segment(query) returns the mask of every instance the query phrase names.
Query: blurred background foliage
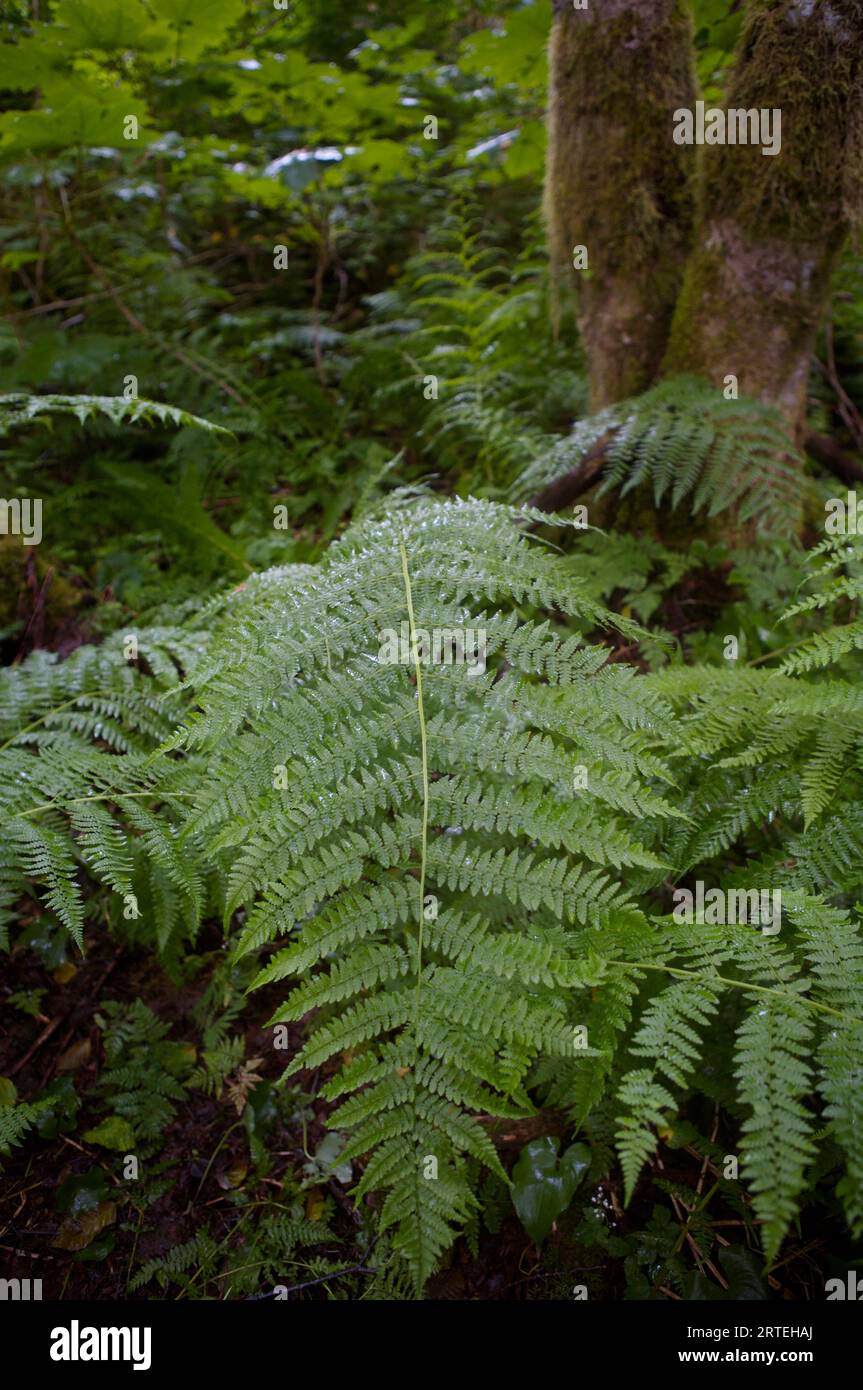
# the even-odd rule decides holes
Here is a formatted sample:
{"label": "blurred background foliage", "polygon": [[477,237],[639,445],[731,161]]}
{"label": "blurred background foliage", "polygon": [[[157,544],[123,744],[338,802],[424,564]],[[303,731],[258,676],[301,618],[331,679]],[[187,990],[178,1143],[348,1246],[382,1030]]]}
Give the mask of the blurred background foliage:
{"label": "blurred background foliage", "polygon": [[[0,25],[0,173],[2,177],[0,392],[125,393],[181,406],[231,430],[231,436],[50,417],[0,436],[2,493],[50,497],[34,583],[54,572],[46,605],[61,647],[84,620],[90,631],[205,591],[222,578],[281,560],[314,558],[349,514],[383,489],[420,479],[461,492],[505,494],[527,462],[586,409],[586,386],[571,322],[552,341],[540,214],[549,2],[384,0],[380,3],[246,0],[7,0]],[[706,92],[719,89],[739,25],[739,5],[699,0],[696,23],[700,73]],[[20,554],[0,548],[0,570],[6,569],[0,636],[22,638]],[[422,384],[429,373],[447,378],[446,398],[429,400]],[[273,530],[272,507],[287,505],[290,527]],[[278,246],[287,248],[287,269],[273,269]]]}

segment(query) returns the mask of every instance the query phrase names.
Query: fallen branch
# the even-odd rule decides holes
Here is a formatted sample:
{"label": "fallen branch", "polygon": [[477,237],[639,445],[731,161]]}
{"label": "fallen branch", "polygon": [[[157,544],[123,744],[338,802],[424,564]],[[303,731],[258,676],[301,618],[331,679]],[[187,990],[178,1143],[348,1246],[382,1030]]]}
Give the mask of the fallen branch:
{"label": "fallen branch", "polygon": [[[562,510],[596,483],[604,465],[613,434],[609,433],[592,446],[577,465],[548,484],[531,499],[530,505],[540,510],[550,512]],[[863,483],[863,464],[850,454],[831,436],[812,432],[805,438],[804,447],[806,455],[832,473],[848,487]]]}
{"label": "fallen branch", "polygon": [[804,447],[809,457],[826,468],[842,481],[846,486],[853,487],[855,483],[863,483],[863,465],[845,451],[831,436],[811,433],[805,438]]}
{"label": "fallen branch", "polygon": [[561,510],[586,491],[596,482],[606,460],[611,435],[607,434],[594,444],[577,465],[547,485],[531,499],[530,505],[543,511],[552,512]]}

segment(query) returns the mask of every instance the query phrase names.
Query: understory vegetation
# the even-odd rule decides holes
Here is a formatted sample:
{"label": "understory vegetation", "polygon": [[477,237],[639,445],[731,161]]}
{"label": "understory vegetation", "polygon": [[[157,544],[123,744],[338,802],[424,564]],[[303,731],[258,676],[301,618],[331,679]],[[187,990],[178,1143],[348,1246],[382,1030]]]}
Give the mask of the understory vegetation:
{"label": "understory vegetation", "polygon": [[[805,448],[771,405],[677,372],[630,398],[592,410],[589,365],[571,304],[548,274],[541,203],[549,3],[266,4],[255,0],[9,0],[0,19],[0,289],[0,656],[0,1235],[6,1275],[42,1277],[47,1297],[219,1299],[816,1299],[860,1257],[863,1234],[863,552],[851,486],[863,477],[863,261],[851,243],[840,252],[808,382]],[[719,100],[740,30],[739,5],[696,0],[693,45],[702,92]]]}

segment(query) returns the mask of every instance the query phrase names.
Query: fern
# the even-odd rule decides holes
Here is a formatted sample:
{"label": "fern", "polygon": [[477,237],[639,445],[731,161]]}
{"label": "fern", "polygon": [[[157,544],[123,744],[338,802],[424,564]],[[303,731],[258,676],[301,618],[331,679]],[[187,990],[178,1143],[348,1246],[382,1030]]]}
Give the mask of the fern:
{"label": "fern", "polygon": [[134,1293],[156,1279],[163,1291],[170,1282],[180,1282],[183,1275],[194,1266],[208,1276],[215,1266],[216,1244],[207,1231],[200,1231],[188,1241],[174,1246],[165,1253],[146,1262],[129,1281],[127,1290]]}
{"label": "fern", "polygon": [[738,1033],[737,1072],[742,1100],[752,1111],[743,1124],[744,1166],[757,1212],[764,1223],[763,1242],[768,1262],[774,1259],[796,1208],[796,1200],[805,1183],[805,1168],[813,1156],[812,1118],[803,1102],[811,1085],[811,1070],[806,1059],[810,1054],[814,1028],[811,1017],[798,1002],[769,999],[748,1013]]}
{"label": "fern", "polygon": [[[769,672],[674,668],[646,679],[608,662],[597,638],[615,622],[637,637],[639,630],[602,610],[564,559],[552,557],[523,533],[528,517],[491,503],[419,501],[397,506],[348,532],[315,575],[282,569],[259,577],[226,601],[211,649],[191,681],[197,708],[173,746],[203,751],[208,766],[185,825],[216,855],[231,852],[227,912],[242,915],[236,959],[264,956],[253,986],[294,982],[269,1024],[311,1019],[307,1041],[286,1071],[335,1066],[322,1091],[336,1106],[330,1121],[350,1134],[345,1158],[367,1160],[356,1194],[381,1192],[381,1223],[421,1289],[445,1248],[477,1211],[471,1164],[504,1178],[480,1116],[530,1114],[529,1085],[540,1078],[582,1122],[615,1084],[621,1108],[618,1142],[628,1196],[687,1088],[696,1085],[721,1001],[737,1035],[737,1103],[744,1111],[744,1169],[771,1259],[796,1206],[815,1140],[807,1050],[822,1048],[821,1105],[854,1174],[860,1151],[824,1027],[841,1020],[841,1056],[857,1045],[860,1006],[835,994],[833,978],[809,999],[812,966],[794,914],[829,912],[786,867],[786,934],[781,943],[743,928],[680,927],[640,910],[672,863],[682,873],[715,858],[720,865],[741,836],[760,836],[774,814],[817,821],[858,734],[857,695],[840,683],[822,689]],[[381,633],[405,623],[409,633],[461,626],[486,633],[485,672],[413,657],[404,665],[382,661]],[[670,760],[686,769],[687,789],[678,807],[669,800]],[[860,1219],[848,1180],[839,1188],[854,1229]],[[574,1024],[587,1025],[589,1047],[575,1048]],[[773,1048],[770,1068],[755,1066],[758,1048]],[[568,615],[565,636],[549,613]],[[753,883],[731,872],[728,885]],[[586,774],[586,797],[573,770]]]}
{"label": "fern", "polygon": [[835,624],[797,644],[782,666],[783,673],[798,674],[837,664],[844,658],[863,649],[863,618],[858,617],[859,602],[863,595],[863,573],[860,568],[863,557],[863,538],[853,535],[828,538],[807,555],[807,581],[814,586],[814,591],[787,609],[783,616],[785,621],[828,608],[835,610],[843,607],[850,616],[850,621]]}
{"label": "fern", "polygon": [[[820,1091],[825,1101],[824,1114],[845,1158],[846,1172],[837,1187],[837,1195],[844,1205],[852,1231],[863,1231],[863,1056],[863,1029],[844,1019],[834,1019],[823,1035],[816,1058]],[[805,952],[814,976],[814,992],[819,999],[830,1002],[858,1020],[863,1014],[863,942],[848,921],[845,913],[817,908],[800,910],[797,918]]]}
{"label": "fern", "polygon": [[[421,1289],[441,1254],[477,1205],[468,1177],[468,1158],[506,1178],[478,1115],[530,1113],[524,1082],[538,1054],[573,1055],[566,992],[578,979],[599,927],[639,917],[610,865],[658,864],[617,809],[660,817],[672,814],[659,789],[642,787],[638,763],[665,772],[653,751],[668,716],[661,701],[644,701],[629,676],[572,633],[563,643],[543,610],[552,605],[586,633],[616,621],[583,593],[561,564],[526,539],[519,515],[493,504],[421,502],[361,524],[336,547],[314,579],[281,571],[262,576],[230,599],[211,653],[192,682],[199,708],[188,727],[186,745],[205,749],[209,769],[187,823],[216,852],[233,851],[228,908],[245,913],[237,959],[292,937],[262,965],[255,984],[297,980],[270,1024],[316,1015],[309,1039],[286,1073],[343,1059],[323,1093],[338,1104],[330,1123],[351,1132],[344,1159],[370,1155],[356,1194],[382,1191],[381,1223]],[[485,631],[487,670],[478,674],[459,664],[386,665],[380,658],[381,633],[404,622],[413,630],[468,627]],[[597,767],[597,749],[618,746],[614,777],[598,771],[589,827],[572,778],[575,764]]]}
{"label": "fern", "polygon": [[[508,1183],[489,1132],[489,1118],[531,1115],[537,1084],[582,1125],[614,1112],[627,1198],[693,1089],[719,1097],[741,1116],[741,1167],[770,1261],[797,1211],[813,1161],[831,1165],[852,1233],[863,1232],[861,1115],[856,1082],[863,1069],[863,946],[850,908],[861,892],[863,702],[855,684],[817,671],[674,665],[645,676],[608,658],[620,633],[636,647],[644,630],[602,607],[599,585],[528,532],[536,514],[481,501],[441,501],[403,494],[350,529],[318,566],[285,566],[257,575],[181,628],[142,631],[139,663],[123,660],[120,634],[61,663],[40,653],[0,681],[0,763],[5,763],[0,909],[13,916],[18,899],[38,886],[46,906],[80,941],[95,880],[117,901],[132,891],[167,955],[218,905],[246,981],[284,987],[269,1026],[304,1021],[305,1041],[284,1072],[322,1068],[331,1124],[350,1136],[342,1158],[360,1165],[355,1197],[375,1194],[381,1229],[419,1294],[459,1230],[475,1238],[483,1183]],[[242,1042],[213,1016],[198,1069],[146,1009],[107,1014],[107,1066],[99,1085],[104,1102],[151,1144],[192,1083],[216,1095],[242,1060]],[[671,921],[660,904],[668,889],[697,873],[726,888],[782,887],[782,936]],[[433,634],[471,631],[476,645],[436,661]],[[205,1281],[224,1267],[199,1253]]]}
{"label": "fern", "polygon": [[163,1023],[139,999],[128,1005],[112,1002],[104,1004],[97,1021],[103,1030],[106,1065],[98,1081],[99,1093],[112,1112],[128,1122],[142,1151],[146,1152],[161,1135],[174,1114],[175,1104],[185,1097],[192,1060],[192,1049],[168,1039],[169,1027]]}
{"label": "fern", "polygon": [[191,1075],[190,1084],[201,1088],[206,1094],[220,1098],[228,1078],[242,1063],[245,1053],[245,1040],[240,1036],[234,1036],[218,1043],[213,1047],[204,1050],[201,1055],[201,1064]]}
{"label": "fern", "polygon": [[[736,1036],[736,1103],[743,1106],[743,1170],[763,1231],[765,1251],[773,1259],[807,1183],[807,1171],[826,1132],[834,1141],[846,1167],[837,1189],[852,1231],[861,1232],[859,1178],[863,1137],[854,1085],[863,1038],[859,931],[847,907],[834,908],[816,894],[853,903],[863,888],[860,854],[859,773],[862,729],[858,688],[843,680],[817,681],[754,669],[674,668],[647,678],[647,684],[677,709],[686,787],[681,804],[692,824],[671,827],[661,846],[675,865],[674,882],[695,874],[728,889],[770,885],[782,893],[782,936],[765,938],[746,928],[672,925],[650,940],[639,959],[648,972],[663,971],[725,996],[723,1017]],[[640,1028],[653,1034],[655,1068],[643,1078],[625,1076],[621,1093],[627,1108],[621,1132],[621,1151],[630,1186],[655,1146],[654,1132],[674,1123],[680,1087],[705,1083],[691,1064],[683,1066],[669,1095],[663,1075],[666,1057],[675,1065],[679,1051],[673,1023],[660,1038],[652,1028],[656,1003],[644,1014]],[[686,1013],[686,1026],[701,1029],[698,1009]],[[722,1070],[722,1057],[713,1061],[714,1074]]]}
{"label": "fern", "polygon": [[766,407],[750,399],[726,400],[717,390],[696,378],[673,377],[644,393],[577,423],[568,439],[559,441],[529,464],[518,480],[517,495],[529,496],[578,463],[588,450],[607,437],[606,462],[598,495],[617,489],[622,497],[641,484],[649,486],[657,508],[667,503],[673,509],[688,501],[690,513],[712,516],[734,508],[741,522],[755,521],[762,530],[786,533],[799,515],[801,505],[800,461],[792,449],[779,418]]}
{"label": "fern", "polygon": [[[196,1298],[207,1297],[208,1285],[217,1284],[220,1298],[251,1292],[264,1286],[288,1286],[295,1281],[292,1272],[298,1264],[296,1256],[301,1248],[310,1251],[334,1241],[327,1219],[310,1220],[301,1214],[301,1209],[266,1208],[252,1229],[248,1229],[248,1218],[240,1218],[240,1237],[226,1249],[224,1241],[217,1243],[206,1230],[199,1231],[194,1237],[145,1262],[128,1283],[128,1292],[136,1292],[155,1281],[163,1292],[171,1284]],[[312,1254],[306,1256],[310,1277],[335,1272],[340,1266]]]}
{"label": "fern", "polygon": [[[371,386],[377,410],[385,415],[394,405],[418,412],[417,441],[424,452],[432,453],[437,467],[460,463],[483,488],[497,492],[531,460],[546,453],[554,445],[556,417],[584,399],[586,383],[577,373],[562,372],[549,330],[543,283],[545,272],[539,229],[518,265],[504,273],[505,254],[488,240],[483,211],[458,199],[441,224],[430,229],[427,249],[409,259],[400,286],[369,297],[371,324],[353,335],[353,345],[362,353],[348,380]],[[533,351],[528,361],[523,351],[525,333],[531,334]]]}
{"label": "fern", "polygon": [[45,1097],[29,1103],[21,1101],[14,1104],[0,1104],[0,1158],[7,1156],[13,1148],[21,1144],[29,1130],[37,1123],[42,1112],[51,1106],[50,1098]]}
{"label": "fern", "polygon": [[686,1086],[701,1052],[703,1030],[717,1010],[716,992],[701,981],[683,980],[670,985],[658,994],[646,1010],[629,1048],[634,1055],[654,1059],[654,1068],[628,1072],[619,1096],[627,1111],[618,1142],[628,1201],[631,1197],[642,1165],[654,1147],[655,1141],[651,1126],[662,1122],[667,1112],[676,1110],[675,1097],[668,1091],[668,1081],[678,1087]]}
{"label": "fern", "polygon": [[[836,962],[840,941],[856,967],[863,945],[847,914],[828,909],[816,899],[796,898],[787,903],[788,938],[782,946],[773,938],[754,937],[749,928],[672,925],[654,936],[645,961],[625,963],[625,969],[667,972],[673,979],[651,1001],[633,1038],[632,1052],[653,1058],[653,1068],[626,1072],[618,1097],[625,1106],[617,1141],[629,1195],[643,1165],[656,1147],[656,1130],[675,1126],[680,1088],[692,1084],[696,1065],[709,1038],[703,1027],[715,1012],[719,995],[725,994],[736,1018],[736,1099],[748,1112],[742,1126],[743,1168],[755,1210],[762,1223],[767,1260],[774,1259],[805,1184],[805,1170],[815,1154],[816,1111],[809,1104],[813,1081],[849,1168],[838,1189],[852,1230],[860,1232],[859,1188],[855,1185],[863,1150],[856,1095],[848,1092],[848,1067],[855,1074],[863,1041],[863,1011],[859,985],[852,989]],[[816,1078],[809,1063],[817,1042],[821,1070]],[[811,964],[818,963],[814,981]]]}
{"label": "fern", "polygon": [[0,394],[0,437],[35,422],[50,425],[50,417],[55,414],[74,416],[82,424],[98,417],[106,418],[114,424],[158,424],[179,427],[191,426],[222,434],[231,433],[221,426],[174,406],[142,398],[87,395],[71,396],[54,394],[34,395],[23,393]]}
{"label": "fern", "polygon": [[202,871],[194,862],[194,842],[190,837],[181,849],[177,839],[178,806],[190,795],[184,784],[190,770],[183,764],[164,765],[157,788],[147,758],[172,732],[185,705],[176,689],[180,676],[193,668],[204,647],[204,637],[190,624],[187,629],[151,628],[136,633],[137,656],[130,662],[127,634],[116,634],[98,647],[81,647],[64,661],[39,650],[18,668],[0,673],[0,824],[4,833],[0,859],[0,926],[9,927],[18,898],[38,888],[43,902],[82,947],[88,879],[110,890],[112,920],[131,935],[143,929],[168,961],[183,935],[195,935],[206,901]]}

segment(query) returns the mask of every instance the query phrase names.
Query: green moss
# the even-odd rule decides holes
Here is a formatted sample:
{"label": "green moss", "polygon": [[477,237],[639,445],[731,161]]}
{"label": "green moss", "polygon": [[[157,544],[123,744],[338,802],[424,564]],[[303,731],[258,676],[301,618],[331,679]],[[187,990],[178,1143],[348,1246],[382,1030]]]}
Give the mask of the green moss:
{"label": "green moss", "polygon": [[677,243],[688,241],[693,205],[691,162],[686,151],[670,143],[670,117],[673,109],[694,99],[695,87],[690,20],[684,6],[659,0],[641,10],[601,19],[588,10],[569,13],[555,21],[551,41],[550,143],[545,207],[556,262],[569,265],[572,245],[587,244],[596,271],[612,268],[621,276],[649,264],[663,275],[657,254],[671,237]]}
{"label": "green moss", "polygon": [[[689,9],[677,0],[652,0],[639,6],[609,6],[601,17],[592,10],[563,13],[553,25],[550,53],[551,79],[545,207],[551,257],[562,284],[568,280],[577,287],[580,323],[593,366],[594,404],[601,405],[644,388],[658,368],[691,234],[694,205],[692,153],[670,142],[672,110],[695,99],[695,82]],[[586,245],[590,263],[589,278],[571,268],[572,247]]]}
{"label": "green moss", "polygon": [[[0,633],[11,633],[22,627],[31,609],[34,586],[42,595],[43,612],[48,626],[60,624],[70,619],[82,603],[82,592],[61,575],[40,547],[26,547],[17,536],[1,536],[0,541]],[[28,567],[31,563],[33,568],[28,577]]]}
{"label": "green moss", "polygon": [[741,227],[760,237],[783,237],[812,242],[828,235],[845,216],[847,165],[851,158],[859,193],[862,151],[845,137],[849,129],[850,106],[863,78],[863,7],[858,0],[821,0],[813,5],[796,0],[754,0],[748,10],[727,99],[727,107],[746,110],[766,108],[781,111],[781,150],[776,156],[763,156],[760,146],[705,146],[701,152],[703,163],[704,212],[711,217],[733,216]]}
{"label": "green moss", "polygon": [[795,436],[802,428],[809,360],[836,255],[861,202],[863,147],[863,8],[858,0],[830,0],[820,5],[798,0],[753,0],[742,35],[727,101],[728,108],[781,111],[781,149],[775,156],[764,155],[759,144],[703,146],[699,151],[699,234],[675,310],[663,372],[696,371],[719,385],[728,372],[737,375],[739,391],[778,404]]}
{"label": "green moss", "polygon": [[721,387],[727,374],[735,374],[740,395],[750,395],[779,406],[795,436],[802,427],[811,352],[829,286],[831,268],[841,240],[841,230],[819,244],[802,244],[780,239],[752,237],[731,220],[710,220],[702,230],[699,246],[691,256],[676,308],[663,373],[697,372]]}
{"label": "green moss", "polygon": [[[741,37],[727,100],[728,108],[781,111],[781,149],[765,156],[760,145],[677,146],[670,137],[674,109],[693,106],[696,95],[688,7],[668,0],[608,0],[601,17],[592,10],[561,13],[554,25],[551,47],[550,137],[545,202],[552,259],[561,280],[577,288],[579,325],[590,363],[593,404],[598,407],[642,390],[660,373],[695,372],[720,385],[727,374],[735,374],[740,392],[774,402],[783,411],[793,432],[801,428],[809,356],[829,284],[831,266],[849,226],[863,222],[863,4],[858,0],[752,0]],[[572,246],[588,247],[591,275],[583,276],[571,267]],[[695,221],[698,243],[689,254]]]}

